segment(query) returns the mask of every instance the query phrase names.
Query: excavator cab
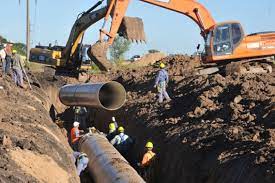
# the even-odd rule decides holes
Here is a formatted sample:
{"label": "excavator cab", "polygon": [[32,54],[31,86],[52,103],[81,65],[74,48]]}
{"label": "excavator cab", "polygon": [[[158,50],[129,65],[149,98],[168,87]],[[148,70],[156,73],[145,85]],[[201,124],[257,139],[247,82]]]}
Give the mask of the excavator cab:
{"label": "excavator cab", "polygon": [[216,26],[213,32],[213,52],[215,56],[226,55],[232,54],[233,50],[238,46],[244,36],[244,34],[241,25],[238,23],[227,23],[223,24]]}
{"label": "excavator cab", "polygon": [[233,22],[229,23],[224,23],[216,25],[208,34],[206,38],[205,46],[206,52],[205,51],[206,56],[220,56],[229,55],[233,54],[234,49],[240,44],[244,37],[244,33],[241,24],[236,22]]}

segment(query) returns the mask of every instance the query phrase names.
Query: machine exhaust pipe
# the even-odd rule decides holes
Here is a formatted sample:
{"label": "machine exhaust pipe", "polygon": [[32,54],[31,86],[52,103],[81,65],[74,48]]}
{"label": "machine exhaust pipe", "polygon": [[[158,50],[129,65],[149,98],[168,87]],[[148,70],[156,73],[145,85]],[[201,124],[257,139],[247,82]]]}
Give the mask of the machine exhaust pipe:
{"label": "machine exhaust pipe", "polygon": [[89,133],[80,139],[79,146],[79,151],[86,153],[89,159],[88,170],[91,175],[96,183],[109,183],[113,182],[120,183],[146,183],[139,175],[134,168],[133,169],[130,165],[120,154],[109,142],[106,137],[100,134],[96,133]]}
{"label": "machine exhaust pipe", "polygon": [[124,88],[120,83],[113,81],[110,82],[102,83],[75,84],[72,84],[63,86],[60,90],[59,93],[59,98],[61,102],[65,105],[70,106],[83,106],[97,108],[102,108],[108,110],[116,110],[122,107],[126,100],[126,92]]}

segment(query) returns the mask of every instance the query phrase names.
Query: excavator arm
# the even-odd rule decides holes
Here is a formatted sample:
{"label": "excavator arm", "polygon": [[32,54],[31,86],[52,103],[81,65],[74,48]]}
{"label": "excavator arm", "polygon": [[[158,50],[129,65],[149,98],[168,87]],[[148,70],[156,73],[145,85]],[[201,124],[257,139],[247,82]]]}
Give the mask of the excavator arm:
{"label": "excavator arm", "polygon": [[[167,2],[162,2],[159,0],[140,0],[140,1],[144,2],[173,11],[177,12],[189,17],[190,18],[198,25],[201,31],[201,35],[205,38],[205,36],[210,29],[216,24],[210,13],[208,11],[203,5],[199,3],[195,0],[167,0]],[[128,9],[129,0],[112,0],[109,7],[108,6],[108,11],[105,17],[105,22],[107,21],[112,11],[112,17],[113,17],[110,30],[108,33],[104,28],[105,24],[104,22],[103,27],[100,31],[100,41],[101,39],[101,42],[106,34],[109,38],[108,43],[111,45],[113,42],[114,38],[116,35],[122,22],[123,17],[126,13],[127,7]]]}
{"label": "excavator arm", "polygon": [[[99,63],[108,63],[106,55],[108,47],[113,43],[114,39],[120,28],[124,26],[127,31],[128,28],[128,35],[124,36],[133,40],[141,41],[145,41],[144,31],[139,28],[143,29],[143,25],[142,21],[136,18],[127,20],[124,16],[125,16],[130,0],[111,0],[105,17],[103,26],[100,30],[100,41],[94,44],[88,52],[88,55],[94,60]],[[215,26],[215,22],[211,15],[203,5],[199,3],[195,0],[139,0],[146,3],[180,13],[192,19],[199,27],[201,31],[201,34],[205,40],[207,35],[207,34],[211,28]],[[106,23],[112,16],[112,20],[109,32],[105,28]],[[107,41],[104,41],[105,37],[107,37]],[[109,68],[105,68],[108,70]]]}
{"label": "excavator arm", "polygon": [[106,14],[108,9],[107,6],[104,7],[100,9],[93,11],[95,8],[99,6],[102,2],[103,1],[100,1],[97,3],[87,11],[79,15],[72,28],[64,50],[62,52],[62,58],[64,58],[68,67],[71,66],[74,68],[80,65],[82,63],[79,63],[78,59],[74,59],[74,57],[76,57],[78,45],[82,41],[84,34],[85,30],[95,23],[104,18]]}

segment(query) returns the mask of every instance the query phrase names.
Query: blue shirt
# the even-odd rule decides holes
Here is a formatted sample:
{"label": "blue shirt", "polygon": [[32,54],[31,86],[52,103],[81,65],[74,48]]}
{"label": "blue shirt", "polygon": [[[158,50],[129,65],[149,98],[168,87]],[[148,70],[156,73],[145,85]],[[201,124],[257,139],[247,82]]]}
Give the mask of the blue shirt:
{"label": "blue shirt", "polygon": [[162,69],[158,71],[158,73],[157,77],[155,81],[155,85],[157,85],[162,82],[164,82],[168,83],[169,77],[167,71],[164,69]]}

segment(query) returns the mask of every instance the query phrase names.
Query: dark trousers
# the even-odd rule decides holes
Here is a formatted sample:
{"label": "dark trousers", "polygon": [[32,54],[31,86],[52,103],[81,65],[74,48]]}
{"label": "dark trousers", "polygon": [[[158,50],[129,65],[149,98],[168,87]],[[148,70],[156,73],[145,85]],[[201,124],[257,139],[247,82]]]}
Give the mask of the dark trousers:
{"label": "dark trousers", "polygon": [[5,60],[4,58],[2,61],[2,69],[3,75],[10,73],[11,65],[11,57],[7,56]]}

